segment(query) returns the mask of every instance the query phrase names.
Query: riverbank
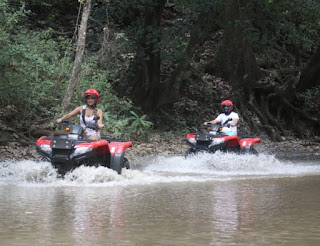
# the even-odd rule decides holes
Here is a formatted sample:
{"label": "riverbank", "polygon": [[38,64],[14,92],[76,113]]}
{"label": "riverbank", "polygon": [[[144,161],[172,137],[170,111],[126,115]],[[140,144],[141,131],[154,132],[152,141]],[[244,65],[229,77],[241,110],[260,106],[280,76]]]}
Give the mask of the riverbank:
{"label": "riverbank", "polygon": [[[183,155],[188,148],[188,147],[185,141],[184,135],[174,134],[170,132],[168,133],[161,133],[155,132],[150,134],[148,139],[145,141],[133,141],[133,147],[127,150],[126,155],[129,159],[136,159],[140,157],[153,156],[162,156]],[[280,159],[289,159],[295,160],[299,159],[308,160],[320,160],[320,143],[316,141],[295,139],[284,139],[280,142],[273,142],[266,138],[262,138],[262,142],[256,145],[256,148],[259,153],[264,153],[274,155]],[[0,145],[0,162],[11,160],[17,161],[26,159],[31,160],[38,160],[40,157],[35,148],[35,144],[23,144],[14,142],[7,145]]]}

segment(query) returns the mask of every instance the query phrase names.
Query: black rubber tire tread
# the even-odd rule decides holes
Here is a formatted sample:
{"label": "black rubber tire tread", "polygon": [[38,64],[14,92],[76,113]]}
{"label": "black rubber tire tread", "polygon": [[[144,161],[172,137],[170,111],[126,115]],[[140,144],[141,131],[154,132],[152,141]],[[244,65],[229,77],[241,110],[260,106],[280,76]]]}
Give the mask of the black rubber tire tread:
{"label": "black rubber tire tread", "polygon": [[185,152],[184,158],[185,156],[185,160],[189,155],[193,155],[196,154],[195,150],[194,152],[191,148],[189,149]]}
{"label": "black rubber tire tread", "polygon": [[256,149],[252,148],[251,147],[249,154],[256,155],[258,155],[258,151]]}
{"label": "black rubber tire tread", "polygon": [[130,163],[127,158],[123,158],[122,164],[122,168],[129,169],[130,169]]}

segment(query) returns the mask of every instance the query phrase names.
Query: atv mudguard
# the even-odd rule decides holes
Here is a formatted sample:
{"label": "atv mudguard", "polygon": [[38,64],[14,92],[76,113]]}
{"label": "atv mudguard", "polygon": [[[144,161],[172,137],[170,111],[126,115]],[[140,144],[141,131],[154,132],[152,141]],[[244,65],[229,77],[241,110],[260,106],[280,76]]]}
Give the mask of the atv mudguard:
{"label": "atv mudguard", "polygon": [[125,157],[124,159],[125,150],[128,148],[132,147],[132,142],[130,141],[126,141],[128,142],[110,142],[109,144],[109,148],[111,156],[110,163],[110,168],[117,172],[119,174],[121,174],[122,168],[124,167]]}
{"label": "atv mudguard", "polygon": [[245,148],[249,146],[251,146],[257,143],[260,143],[261,142],[261,138],[244,138],[240,140],[240,146],[241,148]]}

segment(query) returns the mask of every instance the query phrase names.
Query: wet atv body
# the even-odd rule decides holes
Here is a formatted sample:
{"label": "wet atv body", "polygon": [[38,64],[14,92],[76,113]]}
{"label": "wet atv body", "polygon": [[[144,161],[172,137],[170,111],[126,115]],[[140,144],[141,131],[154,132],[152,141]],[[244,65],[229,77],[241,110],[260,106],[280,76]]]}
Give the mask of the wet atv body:
{"label": "wet atv body", "polygon": [[230,135],[230,132],[228,131],[228,127],[217,125],[209,125],[209,132],[191,133],[186,136],[186,140],[190,148],[186,152],[185,156],[188,156],[190,154],[195,154],[199,152],[203,152],[214,153],[217,151],[228,152],[233,152],[241,154],[258,154],[254,147],[255,144],[261,142],[261,138],[240,138],[236,135]]}
{"label": "wet atv body", "polygon": [[57,170],[60,175],[64,176],[64,174],[82,165],[91,166],[104,166],[113,169],[120,175],[122,168],[130,169],[129,161],[124,157],[126,149],[132,147],[132,142],[127,140],[107,137],[103,136],[97,141],[89,140],[83,128],[79,125],[72,125],[68,123],[69,130],[68,134],[53,136],[43,136],[38,139],[36,143],[36,148],[39,154],[45,159],[51,162],[52,164]]}

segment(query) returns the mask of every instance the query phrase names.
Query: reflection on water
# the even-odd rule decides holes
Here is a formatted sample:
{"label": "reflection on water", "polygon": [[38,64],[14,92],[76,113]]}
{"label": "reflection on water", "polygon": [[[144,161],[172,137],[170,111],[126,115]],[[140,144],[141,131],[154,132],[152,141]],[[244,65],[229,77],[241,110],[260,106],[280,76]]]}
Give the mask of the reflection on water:
{"label": "reflection on water", "polygon": [[55,171],[48,163],[37,163],[29,161],[10,163],[0,163],[0,245],[159,245],[320,245],[320,178],[320,163],[289,163],[281,162],[271,156],[244,156],[226,155],[222,156],[218,154],[214,156],[206,155],[186,160],[180,157],[159,157],[134,170],[124,170],[122,177],[107,168],[97,168],[81,167],[70,174],[63,180],[56,178]]}

